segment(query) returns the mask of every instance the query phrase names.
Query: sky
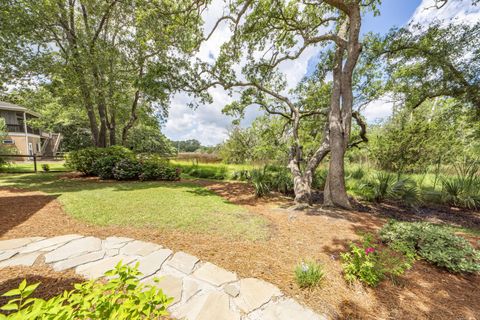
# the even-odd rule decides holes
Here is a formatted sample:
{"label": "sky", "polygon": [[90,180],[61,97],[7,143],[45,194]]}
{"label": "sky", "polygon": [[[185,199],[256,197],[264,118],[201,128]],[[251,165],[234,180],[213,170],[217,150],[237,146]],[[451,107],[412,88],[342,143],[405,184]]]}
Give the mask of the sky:
{"label": "sky", "polygon": [[[228,131],[232,126],[232,118],[222,114],[221,109],[233,99],[222,88],[218,87],[208,90],[213,98],[213,103],[201,105],[195,110],[190,109],[187,105],[192,99],[184,94],[178,94],[172,98],[168,119],[162,130],[167,137],[173,140],[197,139],[204,145],[215,145],[224,141],[228,136]],[[362,22],[362,34],[372,32],[384,34],[394,27],[401,27],[411,22],[427,25],[435,20],[467,22],[480,21],[480,6],[475,7],[471,5],[471,0],[450,0],[448,4],[440,9],[432,8],[433,0],[383,0],[380,9],[380,16],[374,16],[371,12],[365,15]],[[289,86],[293,87],[307,74],[313,70],[318,52],[314,48],[305,50],[298,60],[282,63],[280,70],[286,74]],[[216,31],[211,39],[202,45],[197,56],[204,61],[212,61],[218,54],[220,45],[229,38],[229,30],[224,26]],[[391,113],[392,105],[385,99],[380,99],[368,105],[362,113],[370,123],[388,117]],[[215,0],[205,14],[205,30],[210,30],[216,20],[222,13],[220,0]],[[252,106],[248,110],[240,125],[247,126],[261,113],[256,107]]]}

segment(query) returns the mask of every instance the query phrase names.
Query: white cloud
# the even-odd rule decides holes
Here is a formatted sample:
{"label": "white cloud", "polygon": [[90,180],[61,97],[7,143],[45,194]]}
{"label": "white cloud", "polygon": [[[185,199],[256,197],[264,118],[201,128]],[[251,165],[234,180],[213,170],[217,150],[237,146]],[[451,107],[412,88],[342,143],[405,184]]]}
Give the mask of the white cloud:
{"label": "white cloud", "polygon": [[[221,142],[226,139],[233,118],[224,115],[221,111],[225,105],[233,100],[220,86],[209,90],[213,98],[213,104],[200,105],[195,111],[186,106],[191,99],[185,94],[179,94],[173,97],[170,107],[169,116],[163,130],[164,134],[172,140],[196,139],[206,145],[213,145]],[[307,72],[308,62],[318,51],[314,48],[308,48],[297,60],[284,62],[278,67],[286,76],[288,87],[292,88],[302,79]],[[208,41],[202,44],[196,57],[203,61],[212,62],[219,54],[221,45],[229,39],[231,32],[226,24],[222,23],[216,30]],[[223,10],[224,2],[220,0],[216,0],[211,3],[208,10],[204,14],[204,25],[205,35],[211,31],[215,24],[218,18],[224,14]],[[262,112],[253,106],[248,109],[242,122],[242,126],[248,126]],[[236,66],[235,70],[240,70],[240,66]]]}
{"label": "white cloud", "polygon": [[[472,0],[449,0],[447,4],[438,10],[434,5],[436,1],[432,0],[423,0],[410,19],[409,24],[420,24],[427,27],[429,25],[435,22],[439,22],[446,25],[452,22],[459,23],[473,24],[480,21],[480,6],[472,6]],[[363,113],[369,123],[384,119],[391,116],[393,103],[385,103],[389,98],[382,98],[367,105]]]}
{"label": "white cloud", "polygon": [[458,23],[474,24],[480,20],[480,6],[476,6],[472,5],[472,0],[449,0],[444,6],[439,9],[435,7],[435,0],[422,0],[421,4],[417,8],[409,22],[414,24],[418,23],[426,26],[435,21],[442,22],[443,24],[447,24],[451,22]]}

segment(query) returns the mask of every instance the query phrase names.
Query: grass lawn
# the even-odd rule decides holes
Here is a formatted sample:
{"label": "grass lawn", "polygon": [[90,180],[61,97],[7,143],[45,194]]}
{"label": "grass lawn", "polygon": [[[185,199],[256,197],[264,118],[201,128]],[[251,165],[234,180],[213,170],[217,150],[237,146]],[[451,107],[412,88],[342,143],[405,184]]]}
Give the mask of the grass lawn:
{"label": "grass lawn", "polygon": [[[12,163],[5,167],[0,168],[0,172],[13,173],[22,173],[29,172],[34,173],[34,164],[32,160],[28,162],[22,162]],[[63,162],[59,162],[37,161],[37,171],[39,172],[43,171],[42,164],[48,164],[51,171],[60,171],[65,172],[72,171],[64,166]]]}
{"label": "grass lawn", "polygon": [[77,179],[61,179],[58,173],[40,173],[36,174],[0,174],[0,186],[21,188],[39,191],[58,196],[58,200],[62,203],[66,212],[76,218],[91,223],[99,225],[111,225],[177,229],[195,232],[205,232],[218,234],[234,238],[242,238],[252,240],[264,239],[268,237],[268,229],[266,220],[249,213],[242,207],[229,203],[209,190],[188,182],[120,182]]}

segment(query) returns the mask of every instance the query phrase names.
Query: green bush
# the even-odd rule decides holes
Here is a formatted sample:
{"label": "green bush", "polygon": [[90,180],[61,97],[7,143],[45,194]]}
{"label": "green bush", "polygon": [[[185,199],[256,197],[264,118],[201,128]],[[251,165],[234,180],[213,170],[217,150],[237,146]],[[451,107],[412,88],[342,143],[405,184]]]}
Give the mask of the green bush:
{"label": "green bush", "polygon": [[133,180],[138,179],[142,169],[139,161],[135,159],[130,159],[126,158],[128,159],[123,159],[116,163],[113,169],[113,177],[117,180]]}
{"label": "green bush", "polygon": [[141,274],[138,270],[138,263],[135,268],[120,263],[114,269],[105,273],[109,281],[90,281],[74,285],[74,289],[54,297],[47,301],[37,298],[29,298],[40,283],[27,285],[26,281],[21,282],[18,288],[9,291],[2,296],[15,297],[0,309],[9,312],[7,316],[0,314],[0,319],[20,319],[24,320],[37,319],[158,319],[163,316],[168,316],[167,307],[172,303],[173,299],[168,297],[159,289],[154,286],[141,284],[138,278]]}
{"label": "green bush", "polygon": [[113,174],[113,170],[115,166],[118,162],[122,160],[122,158],[117,156],[113,156],[109,155],[111,156],[105,156],[100,158],[94,162],[92,170],[94,174],[101,178],[100,179],[104,180],[108,179],[112,179],[114,178]]}
{"label": "green bush", "polygon": [[380,230],[380,236],[383,241],[391,245],[403,246],[416,251],[419,256],[432,263],[453,272],[464,272],[471,273],[480,271],[480,252],[474,249],[470,243],[462,237],[455,235],[450,228],[425,222],[403,222],[391,221]]}
{"label": "green bush", "polygon": [[323,269],[321,265],[313,261],[307,261],[301,263],[296,266],[294,271],[295,273],[295,279],[300,288],[312,287],[316,285],[321,281],[324,276]]}
{"label": "green bush", "polygon": [[328,171],[325,169],[320,169],[322,170],[317,170],[314,175],[312,182],[312,188],[318,190],[324,190],[326,182]]}
{"label": "green bush", "polygon": [[150,180],[163,180],[174,181],[179,180],[181,169],[170,166],[167,160],[160,158],[153,158],[141,160],[141,172],[138,178],[143,181]]}
{"label": "green bush", "polygon": [[266,195],[271,191],[269,178],[265,170],[265,168],[261,169],[253,169],[251,172],[251,182],[253,186],[255,191],[255,195],[258,197],[262,197]]}
{"label": "green bush", "polygon": [[50,171],[50,167],[49,164],[42,164],[42,167],[41,165],[43,172],[48,172]]}
{"label": "green bush", "polygon": [[131,159],[135,157],[134,153],[130,150],[126,148],[119,146],[113,146],[105,148],[100,148],[92,147],[70,152],[67,154],[66,161],[65,165],[69,168],[83,173],[87,175],[96,175],[95,168],[94,166],[95,162],[101,158],[109,156],[116,157],[122,159]]}
{"label": "green bush", "polygon": [[217,167],[215,166],[204,166],[195,165],[182,168],[184,169],[182,170],[190,176],[203,179],[208,179],[223,180],[227,178],[227,168],[224,166]]}
{"label": "green bush", "polygon": [[416,185],[415,181],[407,178],[398,178],[391,173],[379,172],[369,179],[360,185],[360,190],[364,198],[369,201],[382,202],[388,199],[402,202],[409,205],[416,205],[421,201],[420,192]]}
{"label": "green bush", "polygon": [[251,176],[250,175],[250,171],[246,170],[241,170],[237,171],[234,171],[232,174],[232,180],[245,181],[250,180]]}
{"label": "green bush", "polygon": [[411,268],[415,259],[414,253],[403,247],[396,246],[388,247],[381,247],[373,241],[373,235],[366,235],[363,240],[362,244],[359,246],[354,243],[350,244],[350,251],[341,254],[343,270],[345,279],[349,282],[359,280],[370,286],[376,286],[384,279],[388,277],[393,280],[400,276],[407,270]]}

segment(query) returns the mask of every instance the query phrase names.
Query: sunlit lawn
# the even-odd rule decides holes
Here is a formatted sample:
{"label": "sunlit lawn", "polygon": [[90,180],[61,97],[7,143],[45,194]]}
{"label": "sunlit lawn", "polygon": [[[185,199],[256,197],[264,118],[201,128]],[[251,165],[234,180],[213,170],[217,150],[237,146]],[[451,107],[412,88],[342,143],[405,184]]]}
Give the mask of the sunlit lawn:
{"label": "sunlit lawn", "polygon": [[58,199],[63,205],[66,212],[76,218],[91,223],[99,225],[113,225],[185,230],[195,232],[212,233],[229,237],[251,239],[249,240],[263,239],[268,236],[268,228],[265,220],[248,212],[244,208],[228,202],[210,191],[191,183],[181,182],[134,182],[94,181],[74,179],[61,179],[59,173],[39,173],[37,174],[0,174],[0,186],[23,188],[58,195]]}
{"label": "sunlit lawn", "polygon": [[[27,162],[21,162],[11,163],[4,167],[0,168],[0,172],[13,173],[19,173],[34,172],[34,164],[32,160]],[[37,164],[37,171],[39,172],[43,171],[42,165],[47,163],[51,171],[70,171],[70,169],[66,168],[63,163],[58,161],[54,162],[38,161]]]}

